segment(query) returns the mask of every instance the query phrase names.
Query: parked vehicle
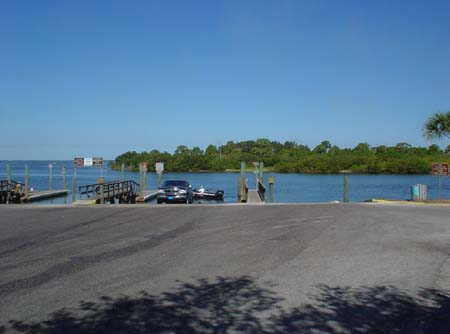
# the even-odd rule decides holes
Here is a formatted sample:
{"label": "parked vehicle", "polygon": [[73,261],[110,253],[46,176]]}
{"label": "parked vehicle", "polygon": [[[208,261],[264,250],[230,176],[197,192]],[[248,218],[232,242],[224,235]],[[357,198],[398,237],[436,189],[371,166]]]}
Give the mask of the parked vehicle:
{"label": "parked vehicle", "polygon": [[165,180],[162,184],[158,189],[157,202],[158,204],[165,203],[186,203],[188,204],[193,202],[193,194],[192,187],[187,181],[183,180]]}
{"label": "parked vehicle", "polygon": [[219,201],[223,200],[224,192],[225,191],[221,190],[206,189],[202,186],[198,187],[200,188],[195,188],[193,191],[193,197],[196,199],[215,200]]}

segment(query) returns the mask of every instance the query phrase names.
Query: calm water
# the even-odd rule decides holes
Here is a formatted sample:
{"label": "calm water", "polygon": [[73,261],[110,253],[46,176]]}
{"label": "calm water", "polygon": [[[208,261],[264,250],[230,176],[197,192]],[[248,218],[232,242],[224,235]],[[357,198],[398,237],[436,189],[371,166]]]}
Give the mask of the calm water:
{"label": "calm water", "polygon": [[[275,202],[283,203],[306,202],[329,202],[335,200],[342,201],[343,187],[343,175],[280,174],[276,173],[266,173],[264,177],[275,176],[274,193]],[[428,188],[428,199],[438,198],[438,178],[427,175],[349,175],[349,201],[362,201],[373,198],[400,199],[408,199],[410,195],[410,187],[414,184],[426,184]],[[66,177],[67,189],[71,189],[74,171],[72,161],[2,161],[0,165],[0,179],[6,179],[6,164],[10,163],[13,180],[24,182],[25,164],[29,165],[29,186],[37,190],[49,189],[49,162],[53,163],[53,189],[63,189],[62,166],[66,166]],[[223,189],[225,193],[224,202],[233,203],[237,201],[237,186],[239,173],[164,173],[161,179],[186,179],[194,188],[202,185],[207,188],[218,189]],[[120,171],[114,171],[106,167],[102,169],[92,167],[88,168],[77,168],[77,193],[80,185],[96,183],[99,176],[103,175],[106,181],[120,180],[121,176]],[[146,189],[157,189],[157,174],[148,172]],[[450,198],[450,179],[446,177],[441,179],[443,186],[442,197]],[[71,201],[72,197],[70,194],[67,199],[61,198],[46,201],[38,203],[62,203]],[[126,172],[125,179],[139,181],[139,174],[135,172]],[[253,173],[248,173],[249,186],[254,187],[254,177]]]}

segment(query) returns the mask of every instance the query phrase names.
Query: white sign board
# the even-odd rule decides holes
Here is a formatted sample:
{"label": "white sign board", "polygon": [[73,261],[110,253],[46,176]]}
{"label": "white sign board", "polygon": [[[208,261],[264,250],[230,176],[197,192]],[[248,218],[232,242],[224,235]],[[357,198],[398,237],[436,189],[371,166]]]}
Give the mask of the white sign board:
{"label": "white sign board", "polygon": [[84,158],[84,166],[88,167],[93,165],[93,159],[91,158]]}
{"label": "white sign board", "polygon": [[156,163],[155,165],[155,169],[158,174],[161,174],[164,170],[164,163]]}

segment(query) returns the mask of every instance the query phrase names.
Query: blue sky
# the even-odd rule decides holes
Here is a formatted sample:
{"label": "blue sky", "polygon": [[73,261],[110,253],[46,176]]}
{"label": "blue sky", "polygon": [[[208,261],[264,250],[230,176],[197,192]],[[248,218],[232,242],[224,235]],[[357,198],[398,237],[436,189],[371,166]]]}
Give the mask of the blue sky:
{"label": "blue sky", "polygon": [[[142,151],[156,149],[173,152],[178,145],[197,146],[263,138],[280,141],[293,140],[313,147],[325,139],[341,147],[352,147],[361,142],[377,145],[394,145],[399,142],[429,146],[421,134],[422,123],[434,112],[450,110],[450,1],[322,1],[318,0],[270,1],[149,1],[44,1],[0,0],[0,113],[2,128],[0,146],[0,159],[71,159],[76,156],[102,156],[108,160],[128,150]],[[448,142],[436,142],[444,147]]]}

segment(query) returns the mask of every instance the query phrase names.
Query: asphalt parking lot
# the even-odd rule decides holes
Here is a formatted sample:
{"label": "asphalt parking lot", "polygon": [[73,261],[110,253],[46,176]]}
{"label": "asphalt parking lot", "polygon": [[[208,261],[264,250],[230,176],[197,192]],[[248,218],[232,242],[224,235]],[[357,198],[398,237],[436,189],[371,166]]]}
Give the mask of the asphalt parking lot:
{"label": "asphalt parking lot", "polygon": [[231,205],[66,207],[0,206],[0,333],[326,333],[450,333],[450,206],[356,204]]}

